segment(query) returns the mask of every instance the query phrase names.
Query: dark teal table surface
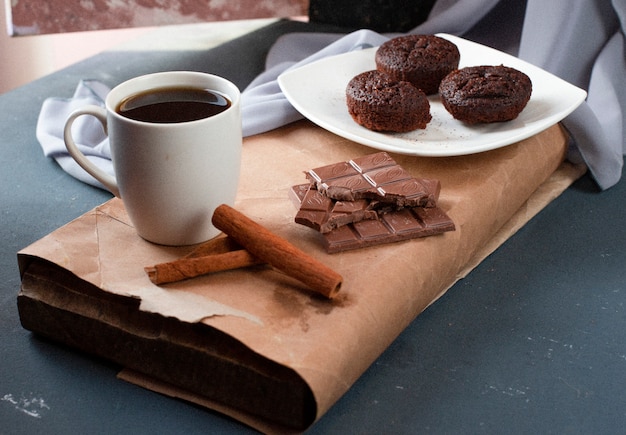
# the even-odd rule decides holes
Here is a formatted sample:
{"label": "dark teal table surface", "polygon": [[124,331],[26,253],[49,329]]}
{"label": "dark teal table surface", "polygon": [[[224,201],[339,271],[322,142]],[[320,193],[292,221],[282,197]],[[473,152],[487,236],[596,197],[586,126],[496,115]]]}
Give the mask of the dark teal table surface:
{"label": "dark teal table surface", "polygon": [[[626,426],[626,187],[625,181],[602,193],[586,175],[545,208],[523,228],[414,321],[327,414],[311,429],[309,433],[408,434],[420,433],[621,434]],[[34,133],[41,102],[49,96],[71,96],[80,78],[97,78],[111,85],[143,73],[176,69],[200,70],[223,75],[243,88],[261,71],[268,48],[277,37],[286,32],[330,30],[324,27],[292,22],[280,22],[206,52],[106,52],[0,96],[0,434],[68,434],[253,433],[239,423],[211,411],[148,391],[115,378],[119,367],[34,336],[20,326],[16,303],[20,282],[16,259],[17,251],[110,198],[109,194],[74,180],[43,155]]]}

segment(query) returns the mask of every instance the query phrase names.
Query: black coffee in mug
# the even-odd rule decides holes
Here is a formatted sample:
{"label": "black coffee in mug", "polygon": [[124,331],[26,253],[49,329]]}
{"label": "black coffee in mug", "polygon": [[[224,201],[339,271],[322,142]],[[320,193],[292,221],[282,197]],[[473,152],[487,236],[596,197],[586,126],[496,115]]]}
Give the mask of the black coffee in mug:
{"label": "black coffee in mug", "polygon": [[203,119],[221,113],[230,107],[231,103],[229,99],[220,93],[213,90],[189,87],[167,87],[150,90],[127,97],[116,107],[116,112],[123,116],[134,120],[153,123],[177,123],[188,122]]}

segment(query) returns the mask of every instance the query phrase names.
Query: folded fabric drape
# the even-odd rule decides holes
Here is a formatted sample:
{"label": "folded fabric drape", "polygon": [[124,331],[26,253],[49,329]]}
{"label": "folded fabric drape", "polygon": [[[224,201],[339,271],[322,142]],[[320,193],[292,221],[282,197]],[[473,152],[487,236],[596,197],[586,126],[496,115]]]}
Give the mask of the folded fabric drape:
{"label": "folded fabric drape", "polygon": [[[569,159],[584,159],[599,187],[604,190],[618,182],[621,176],[626,143],[624,128],[626,124],[626,58],[625,54],[626,4],[623,0],[529,0],[525,3],[518,0],[437,0],[428,20],[408,33],[449,33],[482,43],[518,56],[588,91],[588,98],[575,112],[563,121],[575,142]],[[328,56],[379,44],[395,34],[382,35],[366,29],[348,35],[330,34],[289,34],[279,38],[268,54],[265,71],[244,90],[242,96],[242,122],[245,136],[262,133],[302,118],[286,99],[278,86],[277,78],[282,72]],[[103,84],[85,81],[79,85],[74,98],[67,100],[53,99],[45,101],[38,122],[37,135],[46,156],[54,157],[67,172],[86,182],[99,185],[68,157],[62,138],[64,119],[71,110],[94,99],[102,101]],[[95,161],[111,170],[106,139],[93,133],[83,132],[84,146]],[[90,121],[86,121],[80,127],[88,130]]]}
{"label": "folded fabric drape", "polygon": [[593,177],[604,190],[618,182],[622,174],[623,156],[626,151],[625,131],[626,123],[626,2],[622,0],[566,0],[554,1],[528,0],[526,15],[518,56],[588,91],[588,98],[574,113],[562,122],[572,136]]}

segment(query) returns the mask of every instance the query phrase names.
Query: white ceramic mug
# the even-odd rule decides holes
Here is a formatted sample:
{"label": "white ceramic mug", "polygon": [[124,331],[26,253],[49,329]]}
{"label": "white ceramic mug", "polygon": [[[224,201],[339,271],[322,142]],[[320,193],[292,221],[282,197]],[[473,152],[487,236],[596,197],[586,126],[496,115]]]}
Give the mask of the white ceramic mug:
{"label": "white ceramic mug", "polygon": [[[224,78],[200,72],[175,71],[151,74],[130,79],[111,90],[105,101],[105,107],[87,106],[72,113],[66,123],[64,133],[67,150],[80,166],[121,199],[138,234],[146,240],[162,245],[188,245],[203,242],[220,233],[211,223],[212,212],[221,204],[234,205],[240,171],[242,139],[240,92],[236,86]],[[230,107],[216,115],[193,121],[172,123],[160,123],[137,121],[121,115],[115,110],[123,100],[138,93],[169,87],[189,87],[213,90],[230,99]],[[78,148],[72,137],[72,125],[76,118],[85,115],[95,116],[103,125],[108,134],[115,177],[111,176],[92,164]]]}

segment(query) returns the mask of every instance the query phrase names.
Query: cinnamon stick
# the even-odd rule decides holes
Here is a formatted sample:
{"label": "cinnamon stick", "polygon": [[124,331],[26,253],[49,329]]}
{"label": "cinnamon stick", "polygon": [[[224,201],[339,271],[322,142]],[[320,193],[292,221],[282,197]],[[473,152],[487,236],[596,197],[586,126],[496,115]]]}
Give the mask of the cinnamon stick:
{"label": "cinnamon stick", "polygon": [[190,258],[199,257],[216,254],[221,254],[242,249],[242,247],[234,240],[230,237],[226,236],[219,236],[200,244],[183,258]]}
{"label": "cinnamon stick", "polygon": [[242,246],[251,254],[258,259],[268,263],[276,269],[302,282],[315,291],[329,298],[334,298],[342,285],[342,276],[302,251],[287,241],[228,205],[222,204],[215,210],[212,220],[213,225],[229,236]]}
{"label": "cinnamon stick", "polygon": [[157,285],[175,282],[211,273],[230,270],[255,265],[263,263],[243,249],[233,251],[194,257],[189,256],[169,262],[158,264],[144,268],[150,280]]}

